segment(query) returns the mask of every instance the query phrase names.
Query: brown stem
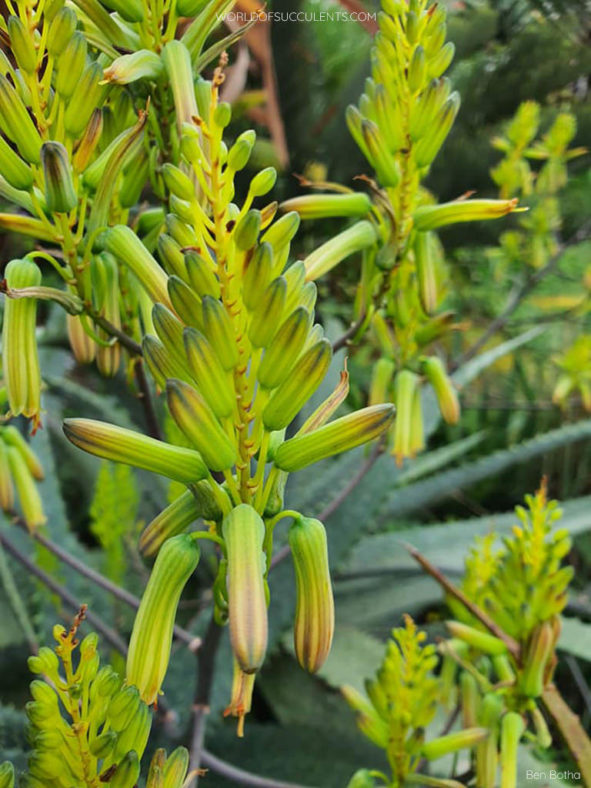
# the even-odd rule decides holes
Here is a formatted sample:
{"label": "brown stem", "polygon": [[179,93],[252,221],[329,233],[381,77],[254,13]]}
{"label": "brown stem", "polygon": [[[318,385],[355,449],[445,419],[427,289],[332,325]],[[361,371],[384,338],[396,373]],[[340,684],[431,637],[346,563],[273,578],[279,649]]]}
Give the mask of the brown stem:
{"label": "brown stem", "polygon": [[[69,591],[58,583],[44,571],[37,566],[29,557],[24,554],[8,539],[0,533],[0,541],[6,550],[27,569],[30,573],[36,577],[54,593],[69,607],[77,612],[81,606],[81,602],[74,597]],[[86,612],[86,619],[111,645],[123,655],[127,654],[127,645],[116,631],[103,622],[103,620],[91,612]]]}
{"label": "brown stem", "polygon": [[102,316],[93,314],[91,316],[94,323],[100,327],[113,337],[117,338],[121,345],[127,349],[130,353],[141,357],[143,354],[142,346],[138,343],[135,340]]}
{"label": "brown stem", "polygon": [[587,788],[591,788],[591,742],[582,725],[578,716],[572,712],[554,685],[550,685],[544,691],[541,699],[545,709],[552,718],[565,742],[572,756],[580,770],[583,783]]}
{"label": "brown stem", "polygon": [[238,768],[214,755],[207,750],[203,750],[202,755],[202,763],[216,773],[227,778],[234,783],[242,785],[252,786],[254,788],[306,788],[294,783],[289,783],[268,778],[257,775]]}
{"label": "brown stem", "polygon": [[453,596],[488,629],[491,633],[504,642],[511,654],[519,660],[520,650],[519,644],[513,638],[508,635],[477,605],[465,596],[461,590],[450,581],[416,549],[409,545],[405,545],[410,554],[430,576],[434,578],[449,594]]}
{"label": "brown stem", "polygon": [[142,358],[138,358],[135,363],[134,368],[134,372],[139,391],[138,396],[143,406],[147,429],[150,436],[158,440],[162,440],[162,434],[155,409],[152,394],[145,372],[145,368]]}
{"label": "brown stem", "polygon": [[[193,707],[193,727],[190,756],[190,770],[195,770],[199,770],[204,754],[203,748],[207,718],[210,710],[209,706],[215,668],[215,660],[221,637],[222,629],[216,622],[212,614],[201,648],[198,654],[198,675]],[[194,781],[195,786],[198,782],[199,772],[197,771]]]}

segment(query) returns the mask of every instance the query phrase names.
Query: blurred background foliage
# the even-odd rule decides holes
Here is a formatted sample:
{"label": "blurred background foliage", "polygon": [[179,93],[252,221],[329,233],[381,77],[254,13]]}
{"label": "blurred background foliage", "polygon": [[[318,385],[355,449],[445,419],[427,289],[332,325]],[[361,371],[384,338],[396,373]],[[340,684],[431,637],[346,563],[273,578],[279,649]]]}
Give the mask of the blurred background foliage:
{"label": "blurred background foliage", "polygon": [[[359,686],[378,666],[389,629],[399,624],[403,612],[411,613],[435,638],[444,614],[439,587],[417,571],[402,545],[410,541],[453,577],[458,575],[473,535],[512,527],[512,508],[546,476],[550,495],[563,501],[564,523],[576,539],[569,560],[576,568],[574,592],[567,608],[557,682],[571,706],[589,726],[591,712],[591,421],[576,395],[561,409],[551,401],[560,369],[554,360],[590,329],[585,282],[591,275],[591,242],[573,244],[472,361],[461,365],[462,356],[530,276],[524,264],[501,266],[492,251],[501,233],[518,227],[519,216],[495,222],[461,225],[442,234],[449,271],[447,303],[462,320],[449,354],[458,367],[456,382],[463,385],[461,421],[452,428],[439,422],[434,402],[426,401],[429,451],[398,469],[390,456],[381,456],[342,506],[334,505],[368,458],[361,449],[298,474],[289,488],[289,505],[327,522],[336,594],[337,628],[332,656],[317,678],[297,671],[286,631],[294,606],[291,563],[285,560],[273,570],[271,620],[273,655],[263,670],[245,740],[236,739],[233,725],[222,721],[230,669],[216,670],[207,748],[240,768],[307,786],[342,787],[358,767],[379,767],[380,752],[357,733],[353,715],[337,691],[345,683]],[[525,99],[541,104],[541,132],[547,130],[559,112],[570,111],[578,121],[574,147],[591,141],[591,102],[589,94],[591,15],[586,0],[448,0],[450,38],[457,47],[450,77],[463,98],[458,120],[430,174],[427,186],[443,201],[473,190],[480,196],[497,196],[490,171],[502,156],[491,144]],[[43,306],[39,326],[46,390],[44,427],[34,442],[47,474],[40,486],[48,519],[47,537],[113,582],[141,595],[148,572],[136,549],[138,530],[167,502],[167,484],[139,472],[103,464],[72,447],[61,435],[61,418],[81,415],[142,428],[140,407],[123,380],[107,381],[90,368],[74,366],[68,353],[63,312]],[[276,188],[277,200],[303,192],[292,173],[354,185],[354,177],[364,172],[364,163],[344,124],[345,107],[357,99],[369,70],[370,29],[354,22],[277,22],[256,42],[249,41],[251,56],[234,103],[239,110],[232,135],[257,121],[263,138],[252,166],[282,161],[282,134],[290,155]],[[24,764],[23,708],[28,692],[26,661],[33,639],[47,641],[56,616],[71,617],[71,605],[4,552],[0,550],[0,698],[0,756]],[[13,527],[10,544],[115,630],[128,636],[134,616],[131,608]],[[152,746],[188,741],[197,660],[187,644],[177,640]],[[359,264],[350,259],[320,283],[319,316],[335,339],[348,327]],[[588,221],[591,198],[591,161],[587,154],[572,161],[568,183],[559,194],[564,244]],[[203,634],[209,620],[208,561],[204,560],[180,606],[180,624],[192,633]],[[361,347],[348,350],[352,405],[366,405],[373,350]],[[341,227],[339,223],[305,224],[295,253],[303,255]],[[335,11],[340,8],[331,0],[274,0],[273,11]],[[570,765],[566,751],[524,752],[522,763]],[[22,251],[21,241],[4,235],[0,237],[0,259],[7,261]],[[337,379],[344,352],[337,354],[322,396]],[[556,304],[556,296],[584,298],[575,311]],[[221,787],[237,783],[210,773],[202,784]],[[223,639],[216,662],[230,662],[229,644]],[[268,84],[269,61],[276,74],[275,86]],[[103,638],[116,664],[122,656]],[[268,90],[275,90],[277,107],[269,99]]]}

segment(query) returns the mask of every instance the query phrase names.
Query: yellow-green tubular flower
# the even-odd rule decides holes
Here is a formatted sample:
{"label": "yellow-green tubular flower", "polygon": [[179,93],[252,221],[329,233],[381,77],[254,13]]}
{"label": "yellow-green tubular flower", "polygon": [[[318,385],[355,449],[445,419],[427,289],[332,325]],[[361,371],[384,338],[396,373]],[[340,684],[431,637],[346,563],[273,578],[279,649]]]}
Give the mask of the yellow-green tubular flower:
{"label": "yellow-green tubular flower", "polygon": [[25,460],[19,449],[13,446],[7,446],[8,461],[13,481],[16,487],[24,521],[31,532],[44,524],[47,519],[44,513],[42,502],[33,477]]}
{"label": "yellow-green tubular flower", "polygon": [[252,314],[248,330],[249,339],[255,348],[265,347],[270,343],[281,324],[285,306],[287,287],[285,277],[278,277],[271,282],[262,295],[258,307]]}
{"label": "yellow-green tubular flower", "polygon": [[171,362],[180,369],[186,370],[183,379],[190,370],[187,363],[184,346],[183,333],[184,328],[182,323],[165,307],[161,304],[157,304],[153,307],[152,314],[153,323],[159,338],[164,346]]}
{"label": "yellow-green tubular flower", "polygon": [[10,512],[14,509],[14,486],[8,458],[8,448],[2,439],[0,442],[0,507],[3,511]]}
{"label": "yellow-green tubular flower", "polygon": [[10,39],[10,49],[15,59],[20,70],[28,74],[34,74],[37,63],[37,57],[35,47],[31,35],[19,17],[15,16],[9,16],[7,22],[7,28]]}
{"label": "yellow-green tubular flower", "polygon": [[210,264],[195,251],[190,251],[185,254],[185,261],[188,279],[189,283],[198,295],[202,298],[208,295],[216,299],[220,298],[221,292],[219,281],[216,276]]}
{"label": "yellow-green tubular flower", "polygon": [[79,173],[85,170],[97,146],[102,134],[103,126],[103,114],[101,110],[95,108],[92,113],[83,135],[79,143],[73,158],[74,167]]}
{"label": "yellow-green tubular flower", "polygon": [[373,368],[369,396],[369,405],[375,405],[390,401],[390,389],[395,370],[395,363],[389,358],[382,357],[375,363]]}
{"label": "yellow-green tubular flower", "polygon": [[227,162],[227,168],[234,173],[243,169],[248,162],[257,136],[253,130],[247,130],[240,135],[230,149],[228,153]]}
{"label": "yellow-green tubular flower", "polygon": [[425,134],[417,143],[414,149],[414,157],[419,167],[427,167],[432,163],[448,135],[454,122],[460,107],[460,98],[458,93],[454,91],[445,101],[433,120]]}
{"label": "yellow-green tubular flower", "polygon": [[462,727],[467,728],[476,726],[478,718],[480,699],[478,686],[475,678],[470,672],[463,670],[460,674],[460,695],[462,715]]}
{"label": "yellow-green tubular flower", "polygon": [[211,496],[211,490],[207,482],[200,482],[190,488],[195,492],[187,490],[155,517],[146,527],[141,534],[138,545],[141,552],[146,556],[152,556],[158,551],[165,540],[182,532],[200,517],[207,519],[217,519],[222,516],[219,508]]}
{"label": "yellow-green tubular flower", "polygon": [[170,378],[175,378],[183,380],[191,383],[192,377],[186,365],[180,366],[177,362],[167,351],[165,347],[160,340],[151,335],[146,335],[142,341],[142,347],[144,358],[151,373],[158,387],[163,390],[166,385],[166,380]]}
{"label": "yellow-green tubular flower", "polygon": [[444,78],[439,80],[432,80],[423,94],[414,102],[411,108],[411,113],[409,127],[411,139],[415,142],[425,135],[429,135],[435,117],[449,96],[450,92],[450,83],[448,79]]}
{"label": "yellow-green tubular flower", "polygon": [[162,168],[162,173],[166,187],[171,194],[177,197],[181,200],[189,202],[193,201],[195,197],[195,190],[194,185],[189,176],[177,167],[170,163],[165,163]]}
{"label": "yellow-green tubular flower", "polygon": [[76,30],[77,22],[77,18],[75,12],[70,8],[62,7],[53,18],[46,41],[47,52],[53,57],[59,56],[65,48]]}
{"label": "yellow-green tubular flower", "polygon": [[251,181],[249,187],[249,192],[252,196],[257,197],[266,195],[275,185],[277,178],[277,172],[275,167],[269,166],[257,173]]}
{"label": "yellow-green tubular flower", "polygon": [[360,218],[370,212],[372,205],[371,200],[367,194],[360,192],[346,194],[316,194],[297,197],[283,202],[280,207],[282,212],[295,211],[303,219],[311,219],[335,217],[345,217]]}
{"label": "yellow-green tubular flower", "polygon": [[375,171],[380,184],[386,187],[394,187],[399,183],[401,175],[398,163],[389,150],[386,141],[381,133],[379,128],[371,121],[363,120],[361,129],[366,148],[369,155],[368,159],[372,165]]}
{"label": "yellow-green tubular flower", "polygon": [[492,655],[501,655],[507,653],[507,647],[502,640],[486,632],[481,631],[463,623],[456,621],[449,621],[445,623],[453,637],[458,638],[474,648],[485,654]]}
{"label": "yellow-green tubular flower", "polygon": [[201,395],[191,386],[179,380],[172,379],[167,381],[166,387],[168,406],[171,414],[178,426],[186,437],[195,445],[209,468],[215,471],[221,471],[229,469],[234,465],[237,459],[237,451],[235,443],[228,437],[211,409]]}
{"label": "yellow-green tubular flower", "polygon": [[128,227],[119,225],[108,230],[105,234],[105,248],[131,269],[152,300],[156,303],[161,303],[170,308],[172,307],[167,290],[167,277],[165,273],[134,232]]}
{"label": "yellow-green tubular flower", "polygon": [[246,259],[242,287],[242,293],[245,306],[250,311],[255,310],[260,302],[270,283],[272,278],[273,268],[273,253],[271,245],[265,242],[258,246],[253,256]]}
{"label": "yellow-green tubular flower", "polygon": [[329,655],[334,631],[334,605],[330,574],[326,533],[323,524],[317,519],[300,517],[293,522],[289,530],[288,538],[295,568],[297,597],[294,627],[294,644],[299,665],[311,673],[317,672]]}
{"label": "yellow-green tubular flower", "polygon": [[479,199],[469,200],[458,200],[442,204],[422,206],[416,209],[413,215],[414,226],[417,230],[424,231],[432,230],[443,226],[455,223],[499,218],[515,210],[519,200],[515,198],[510,200]]}
{"label": "yellow-green tubular flower", "polygon": [[[32,298],[12,299],[5,298],[3,332],[3,373],[11,414],[15,416],[22,414],[33,419],[36,426],[40,419],[40,403],[41,379],[35,334],[36,328],[36,300]],[[6,283],[9,289],[15,289],[41,285],[41,271],[33,261],[16,259],[9,262],[5,270]]]}
{"label": "yellow-green tubular flower", "polygon": [[264,234],[260,240],[270,244],[275,254],[288,245],[296,234],[301,221],[300,217],[297,212],[291,211],[283,216],[274,223],[271,226]]}
{"label": "yellow-green tubular flower", "polygon": [[204,479],[208,473],[206,465],[200,455],[191,449],[175,446],[127,429],[96,420],[79,418],[65,420],[63,426],[66,437],[76,446],[98,457],[130,465],[163,475],[169,478],[188,484]]}
{"label": "yellow-green tubular flower", "polygon": [[382,749],[386,749],[388,745],[388,739],[389,735],[388,724],[380,715],[371,703],[357,690],[350,686],[345,686],[341,688],[341,692],[349,706],[357,713],[357,724],[360,730],[374,743]]}
{"label": "yellow-green tubular flower", "polygon": [[537,626],[532,635],[524,659],[524,668],[519,682],[521,690],[528,697],[538,697],[542,695],[546,684],[548,666],[554,652],[555,644],[555,638],[551,621],[545,621]]}
{"label": "yellow-green tubular flower", "polygon": [[484,739],[486,738],[489,732],[487,728],[483,727],[476,727],[445,735],[425,743],[421,746],[421,755],[429,760],[434,760],[454,752],[464,749],[471,749]]}
{"label": "yellow-green tubular flower", "polygon": [[158,236],[157,246],[159,257],[166,271],[171,275],[176,275],[184,279],[188,278],[183,255],[180,244],[169,235],[165,233]]}
{"label": "yellow-green tubular flower", "polygon": [[198,564],[200,552],[196,541],[189,536],[182,534],[166,541],[159,552],[143,596],[135,621],[130,641],[126,672],[127,683],[138,688],[143,701],[148,704],[156,702],[169,662],[176,611],[182,590]]}
{"label": "yellow-green tubular flower", "polygon": [[126,753],[133,750],[137,753],[140,758],[143,754],[148,740],[152,722],[151,713],[148,705],[142,703],[139,707],[138,711],[128,725],[120,733],[117,740],[114,751],[114,757],[116,760],[123,757]]}
{"label": "yellow-green tubular flower", "polygon": [[216,298],[206,295],[202,301],[204,328],[204,333],[215,351],[224,368],[228,370],[233,369],[238,363],[239,359],[238,348],[231,320],[223,305]]}
{"label": "yellow-green tubular flower", "polygon": [[64,125],[67,133],[74,139],[78,138],[85,129],[94,111],[102,105],[106,90],[101,83],[102,70],[99,63],[93,62],[87,66],[82,75],[74,95],[69,103],[64,116]]}
{"label": "yellow-green tubular flower", "polygon": [[137,713],[142,703],[139,690],[136,686],[125,686],[118,689],[112,696],[107,711],[107,718],[111,727],[117,732],[123,731]]}
{"label": "yellow-green tubular flower", "polygon": [[428,76],[431,78],[438,78],[447,70],[453,59],[455,52],[455,45],[451,42],[447,42],[439,51],[436,55],[430,58],[427,67]]}
{"label": "yellow-green tubular flower", "polygon": [[118,764],[114,776],[110,779],[109,784],[110,788],[132,788],[136,785],[140,775],[140,764],[138,756],[135,751],[129,751]]}
{"label": "yellow-green tubular flower", "polygon": [[203,318],[201,300],[194,290],[180,278],[174,275],[169,277],[168,286],[169,295],[173,306],[176,312],[185,324],[203,331]]}
{"label": "yellow-green tubular flower", "polygon": [[159,77],[163,70],[163,64],[159,55],[154,52],[144,49],[142,49],[131,54],[121,56],[117,58],[104,70],[103,77],[104,82],[120,85],[125,85],[144,78],[151,79],[155,79]]}
{"label": "yellow-green tubular flower", "polygon": [[14,788],[15,780],[15,776],[13,764],[8,761],[4,761],[0,766],[0,788]]}
{"label": "yellow-green tubular flower", "polygon": [[289,375],[275,391],[265,408],[263,412],[263,422],[266,428],[271,431],[281,430],[287,426],[322,382],[330,364],[332,353],[331,345],[326,339],[322,339],[314,345],[302,355]]}
{"label": "yellow-green tubular flower", "polygon": [[456,424],[460,416],[460,407],[459,402],[455,388],[445,369],[444,365],[438,357],[430,357],[423,360],[422,370],[435,392],[443,419],[450,424]]}
{"label": "yellow-green tubular flower", "polygon": [[516,788],[517,783],[516,779],[518,762],[517,757],[519,741],[525,730],[525,725],[521,715],[515,712],[509,711],[503,717],[501,724],[501,788]]}
{"label": "yellow-green tubular flower", "polygon": [[353,254],[373,245],[377,240],[377,236],[373,226],[369,221],[363,220],[324,243],[304,260],[309,281],[318,279],[337,265],[347,257]]}
{"label": "yellow-green tubular flower", "polygon": [[18,94],[6,77],[0,74],[0,128],[10,140],[14,142],[19,152],[25,160],[33,164],[38,164],[40,160],[40,149],[42,142],[38,131]]}
{"label": "yellow-green tubular flower", "polygon": [[21,432],[14,425],[9,425],[1,429],[1,438],[8,446],[13,446],[19,451],[26,463],[29,470],[35,479],[39,481],[44,480],[44,472],[38,457],[31,447],[30,443],[26,441]]}
{"label": "yellow-green tubular flower", "polygon": [[252,248],[256,244],[262,221],[262,216],[260,211],[255,209],[250,209],[246,214],[238,223],[233,233],[233,239],[237,248],[242,251],[246,251]]}
{"label": "yellow-green tubular flower", "polygon": [[368,407],[347,415],[305,434],[299,434],[283,443],[278,449],[275,455],[275,464],[283,470],[292,472],[339,453],[347,451],[377,438],[391,424],[395,411],[393,404],[386,403]]}
{"label": "yellow-green tubular flower", "polygon": [[[102,280],[100,289],[103,293],[101,315],[117,328],[121,328],[119,276],[117,264],[115,259],[110,253],[101,253],[94,261]],[[99,346],[96,352],[97,367],[102,374],[108,377],[112,377],[116,375],[119,369],[121,361],[121,352],[119,343],[107,347]]]}
{"label": "yellow-green tubular flower", "polygon": [[89,364],[94,360],[96,351],[96,345],[94,341],[85,331],[79,316],[66,314],[66,322],[68,338],[70,347],[77,362],[83,364]]}
{"label": "yellow-green tubular flower", "polygon": [[181,41],[175,40],[165,44],[161,54],[170,82],[173,94],[176,113],[178,130],[180,135],[183,122],[192,123],[194,117],[199,116],[195,95],[190,53],[185,45]]}
{"label": "yellow-green tubular flower", "polygon": [[146,788],[163,788],[163,771],[166,758],[166,751],[162,748],[160,748],[155,751],[151,760],[146,783]]}
{"label": "yellow-green tubular flower", "polygon": [[185,328],[183,334],[188,363],[200,391],[208,404],[217,417],[221,419],[228,417],[233,413],[236,407],[236,395],[231,374],[222,367],[212,347],[203,334],[192,328]]}
{"label": "yellow-green tubular flower", "polygon": [[87,43],[84,35],[80,32],[75,32],[58,59],[58,70],[55,84],[56,92],[60,95],[62,99],[69,99],[74,93],[77,88],[80,78],[85,67],[87,54]]}
{"label": "yellow-green tubular flower", "polygon": [[403,369],[395,377],[395,390],[396,420],[394,427],[394,442],[392,452],[396,459],[396,464],[401,465],[404,459],[412,455],[411,439],[412,435],[413,409],[415,394],[418,387],[418,376],[409,370]]}
{"label": "yellow-green tubular flower", "polygon": [[249,674],[255,672],[261,667],[266,653],[268,628],[267,619],[267,607],[264,582],[266,559],[263,549],[265,534],[265,525],[258,513],[249,505],[241,504],[228,513],[222,522],[222,534],[226,545],[227,561],[227,582],[230,634],[233,653],[242,671]]}
{"label": "yellow-green tubular flower", "polygon": [[125,21],[133,23],[138,23],[143,21],[144,17],[143,5],[141,0],[102,0],[103,5],[110,9],[112,11],[117,12]]}
{"label": "yellow-green tubular flower", "polygon": [[437,261],[434,252],[432,234],[427,232],[417,232],[414,245],[416,269],[419,295],[421,300],[421,304],[426,314],[430,315],[436,310],[438,303],[438,282]]}
{"label": "yellow-green tubular flower", "polygon": [[167,757],[164,767],[162,788],[181,788],[186,777],[189,766],[189,754],[186,748],[182,747],[178,747]]}
{"label": "yellow-green tubular flower", "polygon": [[476,751],[476,783],[483,788],[496,788],[497,784],[499,722],[503,709],[503,702],[502,697],[492,692],[484,696],[479,711],[479,723],[487,729],[487,735],[478,745]]}
{"label": "yellow-green tubular flower", "polygon": [[288,376],[302,351],[311,326],[311,315],[305,308],[299,307],[287,318],[267,348],[257,373],[258,380],[263,388],[270,390],[277,388]]}
{"label": "yellow-green tubular flower", "polygon": [[411,456],[415,456],[425,448],[424,439],[424,430],[422,406],[421,389],[417,386],[414,392],[411,410],[411,417],[409,443],[409,449]]}
{"label": "yellow-green tubular flower", "polygon": [[34,179],[33,171],[12,149],[0,135],[0,171],[2,175],[10,185],[19,190],[28,190],[32,187]]}

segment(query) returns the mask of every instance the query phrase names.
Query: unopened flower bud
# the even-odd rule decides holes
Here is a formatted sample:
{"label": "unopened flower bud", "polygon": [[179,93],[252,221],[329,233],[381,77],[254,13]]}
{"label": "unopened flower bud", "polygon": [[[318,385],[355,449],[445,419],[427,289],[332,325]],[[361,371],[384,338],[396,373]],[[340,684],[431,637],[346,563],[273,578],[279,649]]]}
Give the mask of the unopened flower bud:
{"label": "unopened flower bud", "polygon": [[250,249],[256,244],[258,235],[260,231],[262,219],[260,211],[253,209],[248,211],[235,228],[233,235],[234,241],[238,249],[245,251]]}
{"label": "unopened flower bud", "polygon": [[480,199],[472,200],[458,200],[442,204],[421,206],[413,214],[414,225],[417,230],[426,231],[438,228],[447,225],[460,222],[475,221],[499,218],[515,210],[517,205],[517,199],[505,200]]}
{"label": "unopened flower bud", "polygon": [[110,788],[132,788],[136,785],[140,775],[140,765],[137,753],[130,750],[118,764],[114,775],[109,782]]}
{"label": "unopened flower bud", "polygon": [[464,749],[472,749],[480,742],[487,737],[489,732],[487,728],[481,727],[475,727],[442,736],[425,743],[421,749],[421,755],[429,760],[434,760],[449,754]]}
{"label": "unopened flower bud", "polygon": [[282,444],[277,451],[275,457],[275,464],[282,469],[288,471],[295,471],[333,455],[346,451],[373,440],[386,430],[394,417],[395,409],[391,404],[380,404],[361,409],[322,426],[311,432],[297,435]]}
{"label": "unopened flower bud", "polygon": [[237,460],[236,447],[224,430],[204,398],[191,386],[179,380],[167,380],[167,399],[170,412],[176,423],[183,433],[197,448],[206,464],[211,470],[222,471],[231,468]]}
{"label": "unopened flower bud", "polygon": [[58,57],[63,51],[74,34],[77,24],[77,19],[76,14],[70,7],[63,7],[57,12],[52,21],[46,43],[46,47],[49,55],[53,57]]}
{"label": "unopened flower bud", "polygon": [[452,382],[447,373],[443,364],[439,358],[435,357],[430,357],[423,360],[422,370],[435,392],[441,413],[445,421],[450,424],[457,424],[460,414],[460,406],[456,391]]}
{"label": "unopened flower bud", "polygon": [[281,204],[281,212],[296,211],[302,219],[311,219],[335,217],[350,217],[359,218],[366,215],[371,210],[372,204],[368,195],[362,192],[346,194],[319,194],[307,195],[290,199]]}
{"label": "unopened flower bud", "polygon": [[70,99],[76,90],[86,64],[87,50],[87,40],[81,32],[75,32],[60,55],[58,61],[58,70],[55,85],[57,93],[64,99]]}
{"label": "unopened flower bud", "polygon": [[278,277],[271,282],[262,295],[258,306],[251,319],[248,330],[249,339],[255,348],[268,346],[281,324],[285,306],[287,290],[287,284],[284,277]]}
{"label": "unopened flower bud", "polygon": [[63,428],[67,438],[78,447],[94,455],[116,462],[120,462],[157,473],[187,484],[206,478],[207,469],[200,455],[195,451],[163,442],[131,430],[100,421],[82,419],[65,419]]}
{"label": "unopened flower bud", "polygon": [[262,243],[256,249],[254,255],[246,261],[246,267],[244,273],[242,287],[242,293],[245,306],[250,311],[254,311],[258,306],[261,301],[262,297],[271,281],[273,269],[273,254],[271,245],[268,243]]}
{"label": "unopened flower bud", "polygon": [[18,16],[9,16],[7,22],[7,28],[10,41],[10,49],[16,60],[18,67],[24,72],[30,75],[36,71],[37,59],[35,47],[30,33],[24,24]]}
{"label": "unopened flower bud", "polygon": [[249,185],[249,192],[255,197],[265,195],[273,189],[277,179],[277,170],[273,167],[268,167],[256,174]]}
{"label": "unopened flower bud", "polygon": [[149,295],[155,303],[161,303],[170,308],[171,305],[167,290],[167,276],[154,258],[148,251],[136,234],[127,226],[120,225],[109,229],[105,235],[105,243],[106,249],[116,256],[119,260],[130,268]]}
{"label": "unopened flower bud", "polygon": [[485,654],[494,655],[499,655],[507,653],[507,647],[501,639],[463,623],[456,621],[449,621],[445,623],[453,637],[458,638],[462,640],[472,647]]}
{"label": "unopened flower bud", "polygon": [[0,136],[0,172],[7,182],[16,189],[28,191],[32,187],[34,180],[33,170],[16,154],[4,139]]}
{"label": "unopened flower bud", "polygon": [[216,352],[217,356],[225,369],[233,369],[239,362],[238,349],[231,320],[225,308],[217,299],[210,296],[204,296],[202,304],[205,335]]}
{"label": "unopened flower bud", "polygon": [[42,142],[40,135],[19,95],[5,76],[0,73],[0,128],[10,140],[14,142],[19,152],[27,162],[37,165],[40,161],[40,150]]}
{"label": "unopened flower bud", "polygon": [[220,284],[215,274],[211,264],[194,251],[190,251],[185,254],[185,261],[187,272],[189,282],[197,294],[202,298],[207,295],[211,296],[215,299],[219,299],[221,294]]}
{"label": "unopened flower bud", "polygon": [[126,674],[127,682],[139,688],[142,699],[148,704],[154,703],[157,699],[169,662],[176,611],[182,590],[198,564],[200,554],[197,542],[188,535],[179,535],[165,542],[158,554],[136,617],[130,641]]}
{"label": "unopened flower bud", "polygon": [[521,715],[513,711],[509,711],[502,717],[501,728],[501,779],[500,788],[516,788],[517,783],[516,779],[517,775],[518,757],[518,746],[525,729],[525,725]]}
{"label": "unopened flower bud", "polygon": [[363,220],[337,235],[323,244],[305,259],[308,280],[316,280],[332,269],[347,257],[372,245],[378,240],[373,226],[369,221]]}
{"label": "unopened flower bud", "polygon": [[255,673],[261,666],[265,656],[267,644],[267,608],[264,585],[265,579],[266,558],[263,549],[265,534],[264,522],[255,510],[247,504],[241,504],[230,512],[224,519],[222,525],[222,533],[226,546],[227,562],[227,582],[230,634],[233,653],[241,668],[246,673]]}
{"label": "unopened flower bud", "polygon": [[331,345],[326,339],[322,339],[305,352],[300,358],[286,380],[277,388],[263,411],[263,422],[266,428],[271,431],[280,430],[287,426],[322,382],[328,369],[332,355]]}
{"label": "unopened flower bud", "polygon": [[288,376],[295,364],[303,348],[311,326],[311,316],[309,312],[300,306],[287,318],[265,351],[263,358],[258,370],[257,377],[262,387],[269,390],[277,388]]}
{"label": "unopened flower bud", "polygon": [[104,6],[117,13],[127,22],[136,23],[142,22],[144,18],[143,5],[141,0],[102,0]]}
{"label": "unopened flower bud", "polygon": [[300,517],[295,520],[290,528],[288,538],[296,574],[296,611],[294,625],[294,645],[299,664],[308,671],[314,673],[322,666],[330,651],[334,629],[334,605],[330,575],[326,534],[324,526],[318,519]]}
{"label": "unopened flower bud", "polygon": [[112,84],[125,85],[142,79],[146,79],[150,80],[158,78],[162,72],[164,67],[160,56],[156,53],[145,49],[118,57],[104,70],[103,77],[104,81]]}

